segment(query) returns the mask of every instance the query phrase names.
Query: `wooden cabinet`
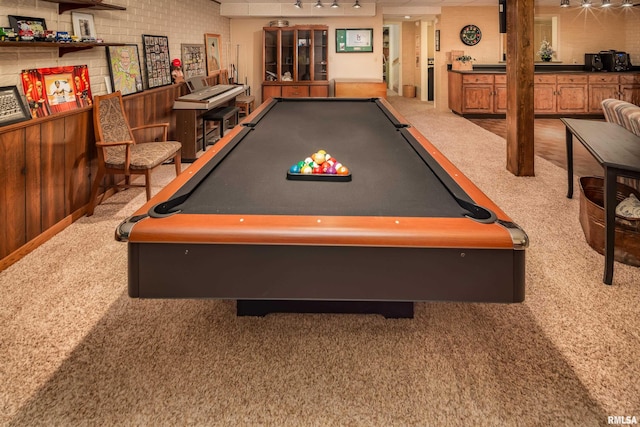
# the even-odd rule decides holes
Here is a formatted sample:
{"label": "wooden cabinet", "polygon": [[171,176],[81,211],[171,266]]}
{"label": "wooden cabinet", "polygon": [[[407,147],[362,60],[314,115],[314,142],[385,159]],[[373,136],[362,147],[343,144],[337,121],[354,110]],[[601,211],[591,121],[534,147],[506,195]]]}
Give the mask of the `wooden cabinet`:
{"label": "wooden cabinet", "polygon": [[[534,113],[539,116],[549,115],[566,116],[602,114],[601,101],[608,98],[614,98],[640,105],[640,74],[626,73],[590,73],[568,72],[566,73],[535,73],[534,78]],[[463,73],[450,71],[448,76],[449,84],[449,107],[453,112],[464,115],[506,114],[507,99],[506,73]]]}
{"label": "wooden cabinet", "polygon": [[[493,114],[506,112],[506,75],[471,73],[466,74],[458,73],[449,73],[449,105],[452,110],[460,114]],[[458,91],[454,90],[451,88],[458,88]]]}
{"label": "wooden cabinet", "polygon": [[601,102],[605,99],[618,99],[640,105],[640,74],[603,73],[589,75],[589,112],[594,113],[602,113]]}
{"label": "wooden cabinet", "polygon": [[626,74],[624,75],[620,75],[620,99],[634,104],[636,105],[640,105],[640,74],[634,74],[630,75]]}
{"label": "wooden cabinet", "polygon": [[618,99],[619,97],[619,76],[616,74],[611,74],[601,73],[599,74],[592,74],[588,76],[589,86],[590,89],[589,94],[589,102],[588,107],[590,112],[595,113],[603,113],[601,104],[602,100],[611,98]]}
{"label": "wooden cabinet", "polygon": [[557,94],[556,113],[561,114],[580,114],[588,112],[588,76],[584,74],[559,74],[556,76],[557,84],[556,88]]}
{"label": "wooden cabinet", "polygon": [[587,75],[567,74],[568,75],[555,74],[535,74],[534,79],[534,113],[538,115],[557,114],[578,114],[587,112],[588,88]]}
{"label": "wooden cabinet", "polygon": [[507,109],[507,94],[506,75],[494,75],[494,112],[499,113],[506,113]]}
{"label": "wooden cabinet", "polygon": [[551,74],[538,74],[534,76],[534,110],[535,114],[553,114],[556,110],[556,97],[557,93],[556,86],[556,76]]}
{"label": "wooden cabinet", "polygon": [[272,97],[327,97],[329,92],[328,71],[328,27],[320,25],[312,25],[308,26],[297,26],[281,28],[277,27],[263,27],[263,73],[262,96],[263,100]]}

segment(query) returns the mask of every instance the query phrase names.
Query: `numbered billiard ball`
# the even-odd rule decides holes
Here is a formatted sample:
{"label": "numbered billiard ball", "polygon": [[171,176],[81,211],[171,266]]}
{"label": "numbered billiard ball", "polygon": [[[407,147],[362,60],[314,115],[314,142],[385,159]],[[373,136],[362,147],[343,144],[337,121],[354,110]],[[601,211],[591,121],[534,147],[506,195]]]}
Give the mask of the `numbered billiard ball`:
{"label": "numbered billiard ball", "polygon": [[319,165],[320,165],[325,162],[325,158],[324,154],[318,153],[314,153],[312,157],[313,157],[314,162]]}
{"label": "numbered billiard ball", "polygon": [[307,165],[301,169],[301,173],[304,174],[312,174],[313,171],[311,167]]}
{"label": "numbered billiard ball", "polygon": [[342,166],[337,169],[337,174],[340,175],[348,175],[349,173],[348,167]]}
{"label": "numbered billiard ball", "polygon": [[290,166],[290,173],[296,174],[300,173],[301,167],[297,164]]}

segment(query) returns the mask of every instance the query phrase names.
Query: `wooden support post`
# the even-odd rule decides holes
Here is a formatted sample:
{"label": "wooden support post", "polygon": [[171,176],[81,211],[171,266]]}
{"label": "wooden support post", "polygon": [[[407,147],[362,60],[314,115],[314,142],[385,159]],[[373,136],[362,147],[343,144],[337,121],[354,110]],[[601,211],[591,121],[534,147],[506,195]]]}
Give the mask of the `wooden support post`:
{"label": "wooden support post", "polygon": [[534,49],[533,44],[534,8],[534,0],[509,0],[507,7],[507,63],[506,67],[508,100],[507,101],[507,169],[516,176],[534,176],[534,84]]}

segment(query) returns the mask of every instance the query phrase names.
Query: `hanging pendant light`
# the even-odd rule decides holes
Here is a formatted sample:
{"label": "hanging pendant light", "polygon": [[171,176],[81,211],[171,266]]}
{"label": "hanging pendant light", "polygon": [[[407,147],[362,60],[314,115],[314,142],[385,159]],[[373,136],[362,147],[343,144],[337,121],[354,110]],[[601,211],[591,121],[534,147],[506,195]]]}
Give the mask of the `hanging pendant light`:
{"label": "hanging pendant light", "polygon": [[359,4],[359,0],[355,0],[355,2],[353,6],[351,7],[356,8],[361,8],[361,5]]}
{"label": "hanging pendant light", "polygon": [[322,8],[323,6],[321,2],[321,0],[317,0],[317,2],[314,7],[317,8]]}
{"label": "hanging pendant light", "polygon": [[569,7],[570,5],[570,0],[561,0],[560,7],[565,8]]}
{"label": "hanging pendant light", "polygon": [[333,0],[333,2],[330,7],[333,8],[337,8],[339,7],[339,3],[338,5],[337,0]]}
{"label": "hanging pendant light", "polygon": [[298,9],[302,8],[301,0],[296,0],[295,4],[294,2],[294,7],[298,8]]}

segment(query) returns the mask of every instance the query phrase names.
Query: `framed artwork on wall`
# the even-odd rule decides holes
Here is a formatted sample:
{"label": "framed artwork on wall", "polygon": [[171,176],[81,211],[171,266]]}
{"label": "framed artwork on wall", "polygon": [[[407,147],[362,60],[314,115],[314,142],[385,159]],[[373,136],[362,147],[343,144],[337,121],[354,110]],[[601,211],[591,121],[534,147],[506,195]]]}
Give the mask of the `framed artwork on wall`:
{"label": "framed artwork on wall", "polygon": [[168,85],[172,83],[168,40],[167,36],[143,35],[143,48],[147,74],[147,84],[148,88],[153,88]]}
{"label": "framed artwork on wall", "polygon": [[43,117],[61,112],[72,110],[93,105],[90,86],[88,69],[86,65],[77,65],[23,70],[21,76],[24,92],[28,102],[32,117]]}
{"label": "framed artwork on wall", "polygon": [[78,36],[81,41],[93,41],[97,39],[93,15],[85,13],[72,12],[72,19],[74,36]]}
{"label": "framed artwork on wall", "polygon": [[440,51],[440,30],[435,30],[435,51]]}
{"label": "framed artwork on wall", "polygon": [[0,127],[30,119],[31,115],[29,109],[18,91],[17,86],[6,86],[4,87],[0,87]]}
{"label": "framed artwork on wall", "polygon": [[181,53],[182,69],[185,79],[201,76],[207,76],[205,44],[181,44]]}
{"label": "framed artwork on wall", "polygon": [[367,29],[336,29],[336,53],[353,52],[373,52],[373,31],[372,27]]}
{"label": "framed artwork on wall", "polygon": [[16,34],[22,38],[25,37],[24,40],[28,40],[28,37],[32,37],[37,40],[43,40],[46,27],[45,19],[43,18],[8,15],[9,23],[10,27],[12,27]]}
{"label": "framed artwork on wall", "polygon": [[111,86],[114,91],[121,91],[122,95],[126,95],[143,91],[143,86],[141,69],[138,50],[138,46],[134,44],[128,44],[123,46],[107,46],[107,59],[111,80]]}
{"label": "framed artwork on wall", "polygon": [[207,75],[211,75],[218,74],[222,68],[221,57],[220,43],[221,37],[219,34],[205,34],[206,61],[207,67]]}

